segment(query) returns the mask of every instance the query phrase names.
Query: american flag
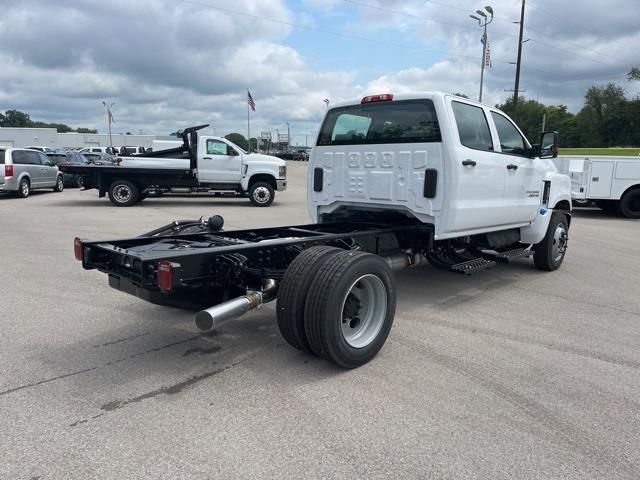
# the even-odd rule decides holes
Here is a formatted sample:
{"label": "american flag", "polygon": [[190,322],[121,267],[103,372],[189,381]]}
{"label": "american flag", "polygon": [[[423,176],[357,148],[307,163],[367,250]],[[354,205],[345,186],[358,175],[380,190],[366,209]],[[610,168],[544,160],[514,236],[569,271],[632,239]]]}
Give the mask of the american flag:
{"label": "american flag", "polygon": [[324,98],[326,99],[323,99],[323,101],[326,105],[328,108],[330,101],[328,98]]}
{"label": "american flag", "polygon": [[481,42],[485,47],[485,52],[484,65],[492,68],[492,64],[490,56],[490,50],[488,38],[486,32],[482,35]]}
{"label": "american flag", "polygon": [[256,105],[249,91],[247,91],[247,96],[248,94],[247,101],[249,106],[251,107],[252,111],[255,111],[256,109]]}
{"label": "american flag", "polygon": [[111,110],[108,107],[108,119],[109,123],[115,123]]}

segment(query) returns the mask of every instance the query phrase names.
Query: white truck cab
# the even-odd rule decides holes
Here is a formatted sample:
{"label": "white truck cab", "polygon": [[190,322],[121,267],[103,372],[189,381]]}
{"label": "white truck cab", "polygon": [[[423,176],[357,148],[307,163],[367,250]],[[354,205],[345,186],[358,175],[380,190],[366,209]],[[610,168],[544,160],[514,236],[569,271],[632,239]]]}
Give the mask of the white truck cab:
{"label": "white truck cab", "polygon": [[[562,235],[565,243],[571,208],[571,183],[567,176],[559,173],[551,159],[557,155],[557,134],[550,132],[544,135],[539,146],[532,147],[515,123],[498,109],[463,98],[442,93],[417,93],[404,95],[380,94],[337,104],[327,111],[311,154],[309,167],[308,206],[313,220],[320,223],[381,212],[388,216],[390,211],[401,217],[433,226],[434,241],[463,238],[493,233],[495,247],[504,242],[534,245],[544,240],[554,211],[561,211],[565,220]],[[507,232],[499,236],[493,232]]]}

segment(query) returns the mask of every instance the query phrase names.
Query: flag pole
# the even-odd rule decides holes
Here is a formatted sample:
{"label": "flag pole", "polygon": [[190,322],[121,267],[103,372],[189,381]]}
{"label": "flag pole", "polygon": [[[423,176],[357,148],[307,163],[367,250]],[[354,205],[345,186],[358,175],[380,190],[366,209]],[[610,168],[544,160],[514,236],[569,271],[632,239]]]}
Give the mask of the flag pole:
{"label": "flag pole", "polygon": [[248,147],[247,151],[251,154],[250,128],[250,115],[249,108],[250,108],[248,99],[249,93],[248,88],[247,90],[247,131],[248,135],[247,137]]}

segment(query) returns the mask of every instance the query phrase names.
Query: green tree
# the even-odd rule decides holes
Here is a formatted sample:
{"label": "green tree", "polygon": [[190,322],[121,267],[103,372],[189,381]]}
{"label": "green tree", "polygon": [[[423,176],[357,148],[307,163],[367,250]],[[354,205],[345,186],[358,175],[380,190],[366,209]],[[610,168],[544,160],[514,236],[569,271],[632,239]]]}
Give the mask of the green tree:
{"label": "green tree", "polygon": [[634,80],[640,81],[640,68],[636,67],[633,67],[627,75],[627,78],[629,81]]}
{"label": "green tree", "polygon": [[225,138],[245,150],[248,150],[248,143],[246,137],[239,133],[234,132],[229,134],[225,136]]}
{"label": "green tree", "polygon": [[1,127],[10,127],[27,128],[32,126],[32,122],[29,115],[25,113],[21,112],[17,110],[6,110]]}

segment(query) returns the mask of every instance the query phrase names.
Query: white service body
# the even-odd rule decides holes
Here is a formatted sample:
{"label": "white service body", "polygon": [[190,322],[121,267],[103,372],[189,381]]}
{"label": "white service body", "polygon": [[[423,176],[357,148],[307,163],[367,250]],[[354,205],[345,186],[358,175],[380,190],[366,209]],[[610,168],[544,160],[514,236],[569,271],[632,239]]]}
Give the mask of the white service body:
{"label": "white service body", "polygon": [[620,200],[625,193],[631,189],[640,187],[640,157],[624,156],[560,156],[555,159],[556,164],[561,172],[567,174],[571,180],[571,195],[573,199],[582,200]]}

